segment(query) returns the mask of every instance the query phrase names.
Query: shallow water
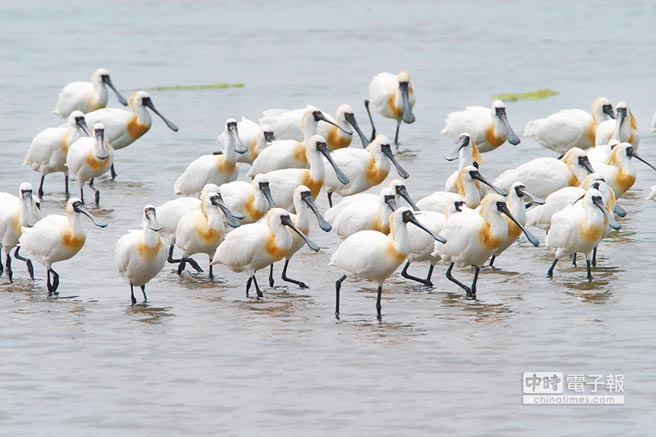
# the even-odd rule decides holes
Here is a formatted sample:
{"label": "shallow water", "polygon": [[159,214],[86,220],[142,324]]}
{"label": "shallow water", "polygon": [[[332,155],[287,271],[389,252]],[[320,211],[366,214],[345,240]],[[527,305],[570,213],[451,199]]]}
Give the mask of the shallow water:
{"label": "shallow water", "polygon": [[[311,289],[266,289],[262,301],[244,298],[245,277],[220,269],[213,283],[200,273],[178,277],[169,266],[148,286],[149,305],[129,306],[129,289],[115,271],[112,246],[126,230],[139,227],[142,206],[171,199],[173,180],[194,157],[215,150],[214,140],[228,116],[256,118],[268,107],[296,108],[312,103],[332,112],[340,102],[354,105],[361,125],[367,126],[362,104],[370,78],[379,71],[410,70],[417,95],[416,124],[401,127],[403,163],[411,175],[407,185],[415,200],[441,187],[454,166],[442,159],[453,147],[440,133],[446,113],[469,104],[488,104],[493,94],[551,87],[561,94],[543,101],[508,103],[509,120],[519,134],[527,121],[567,107],[587,108],[597,95],[628,102],[642,130],[641,155],[656,162],[656,138],[647,130],[656,99],[653,83],[656,10],[651,2],[452,2],[358,2],[287,2],[248,3],[112,2],[111,6],[78,1],[1,3],[0,60],[3,69],[0,84],[0,191],[15,192],[23,179],[38,184],[38,175],[20,165],[34,134],[60,121],[50,114],[60,88],[71,80],[85,80],[99,65],[110,69],[115,84],[123,91],[161,85],[245,82],[241,89],[151,92],[155,105],[182,128],[176,135],[155,118],[151,131],[130,147],[116,153],[117,181],[99,180],[102,209],[92,211],[110,225],[102,231],[86,223],[88,242],[77,258],[57,264],[63,294],[73,299],[48,300],[43,267],[36,266],[37,280],[32,284],[20,262],[15,262],[15,284],[0,276],[0,430],[4,435],[215,434],[420,434],[582,435],[644,435],[654,427],[654,258],[656,205],[643,199],[656,174],[638,162],[639,179],[621,203],[628,212],[620,234],[602,243],[594,282],[586,283],[584,270],[561,263],[553,280],[544,279],[552,254],[544,246],[534,249],[525,243],[510,248],[497,262],[498,269],[481,273],[478,302],[470,302],[444,276],[444,266],[436,267],[431,290],[394,276],[385,285],[382,322],[375,318],[375,286],[347,281],[342,290],[342,320],[333,318],[334,281],[340,274],[325,267],[339,240],[313,226],[312,237],[324,247],[320,253],[300,252],[290,265],[290,276],[308,281]],[[521,372],[541,370],[625,375],[626,406],[521,406]],[[481,171],[490,178],[528,159],[551,154],[525,138],[519,147],[507,146],[485,156]],[[46,179],[45,213],[60,213],[64,204],[60,174]],[[393,123],[377,119],[381,131],[393,136]],[[468,282],[471,273],[464,269],[455,273]],[[419,275],[427,266],[415,265],[412,271]]]}

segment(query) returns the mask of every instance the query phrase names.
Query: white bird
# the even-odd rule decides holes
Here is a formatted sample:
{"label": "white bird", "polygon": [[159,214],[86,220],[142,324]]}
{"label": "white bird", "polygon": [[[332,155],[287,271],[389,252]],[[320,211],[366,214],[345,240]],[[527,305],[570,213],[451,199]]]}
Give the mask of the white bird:
{"label": "white bird", "polygon": [[26,263],[30,278],[34,279],[33,267],[31,261],[19,255],[20,247],[17,247],[22,231],[22,227],[32,227],[41,217],[41,212],[35,202],[32,190],[32,185],[27,182],[22,182],[19,188],[18,197],[4,192],[0,192],[0,249],[4,249],[6,255],[5,262],[5,268],[3,268],[0,256],[0,275],[6,270],[7,276],[10,282],[13,282],[13,271],[11,265],[11,250],[15,247],[14,257]]}
{"label": "white bird", "polygon": [[178,270],[178,275],[182,274],[188,261],[194,268],[198,265],[189,258],[196,253],[207,254],[210,262],[209,269],[209,278],[214,279],[211,261],[217,248],[224,238],[225,234],[225,228],[223,220],[224,215],[229,225],[235,228],[239,227],[240,223],[224,203],[220,194],[216,192],[205,192],[200,204],[200,208],[185,213],[179,221],[176,229],[175,244],[183,253],[180,259],[170,261],[179,263]]}
{"label": "white bird", "polygon": [[113,149],[105,136],[103,123],[95,123],[93,130],[93,137],[81,137],[74,143],[69,148],[66,159],[66,164],[71,174],[77,179],[80,189],[80,197],[84,203],[83,188],[84,184],[89,182],[89,187],[95,192],[95,204],[99,207],[100,193],[93,184],[95,178],[101,176],[109,170],[111,166],[113,158]]}
{"label": "white bird", "polygon": [[378,73],[372,80],[369,86],[369,99],[364,102],[371,122],[373,131],[371,136],[372,140],[376,137],[375,129],[369,108],[370,103],[373,107],[373,110],[384,117],[397,120],[397,125],[394,142],[398,146],[399,129],[402,121],[408,124],[415,123],[415,116],[412,110],[416,100],[413,86],[410,82],[410,77],[408,71],[403,71],[395,75],[388,72]]}
{"label": "white bird", "polygon": [[514,182],[522,181],[529,192],[538,197],[543,199],[556,190],[568,186],[578,186],[588,174],[594,172],[585,153],[582,149],[575,147],[569,150],[559,159],[549,157],[537,158],[523,164],[514,169],[503,172],[494,182],[495,186],[507,191]]}
{"label": "white bird", "polygon": [[652,200],[656,201],[656,184],[654,185],[652,185],[650,189],[650,193],[648,195],[646,199],[648,200]]}
{"label": "white bird", "polygon": [[31,228],[23,228],[19,243],[21,247],[26,250],[40,263],[47,269],[47,284],[49,295],[58,294],[57,290],[59,285],[59,275],[51,266],[56,262],[67,260],[76,255],[84,245],[86,240],[86,233],[82,225],[79,214],[85,214],[97,226],[103,228],[108,225],[97,223],[94,217],[85,207],[82,201],[77,198],[70,198],[66,206],[66,215],[49,215],[39,221]]}
{"label": "white bird", "polygon": [[[304,235],[309,236],[310,230],[310,216],[309,211],[313,212],[321,229],[326,232],[331,231],[332,227],[324,218],[319,211],[314,202],[309,188],[302,185],[294,189],[294,203],[297,214],[290,214],[290,218],[294,224]],[[281,277],[284,281],[292,283],[297,285],[301,288],[308,288],[304,282],[287,277],[287,269],[292,256],[305,245],[305,241],[296,233],[291,233],[292,239],[292,244],[285,258],[285,262]],[[274,263],[270,267],[269,282],[270,286],[274,287],[273,269]]]}
{"label": "white bird", "polygon": [[[155,107],[149,94],[144,91],[138,91],[129,96],[129,111],[115,108],[106,108],[87,113],[85,117],[88,124],[93,126],[95,123],[100,122],[105,126],[106,131],[105,135],[114,150],[118,150],[126,147],[131,144],[151,129],[152,119],[150,114],[146,108],[148,108],[160,117],[171,130],[177,132],[179,128],[160,113]],[[112,165],[112,179],[116,178],[116,173]]]}
{"label": "white bird", "polygon": [[133,305],[137,303],[134,293],[134,287],[137,286],[141,288],[145,302],[147,302],[147,297],[145,289],[146,284],[160,272],[166,263],[166,247],[161,238],[159,232],[162,228],[158,222],[155,206],[147,205],[144,209],[143,230],[133,230],[122,236],[117,242],[115,249],[115,258],[118,272],[130,286],[131,292],[131,301]]}
{"label": "white bird", "polygon": [[[236,158],[236,162],[241,163],[251,164],[266,147],[275,140],[275,135],[273,129],[266,125],[260,125],[244,117],[237,123],[237,130],[241,143],[249,150],[242,154],[237,154]],[[227,142],[232,141],[232,135],[226,126],[223,131],[218,137],[216,142],[221,146],[224,153],[226,153]]]}
{"label": "white bird", "polygon": [[652,120],[652,126],[651,131],[652,133],[656,133],[656,111],[653,115]]}
{"label": "white bird", "polygon": [[595,140],[595,145],[604,145],[609,143],[611,139],[615,139],[621,142],[626,142],[631,143],[637,152],[640,140],[639,132],[635,118],[625,102],[619,102],[616,107],[617,116],[617,120],[607,120],[597,125]]}
{"label": "white bird", "polygon": [[338,214],[333,215],[331,223],[335,232],[340,238],[344,239],[357,232],[364,230],[374,230],[387,235],[390,231],[390,215],[397,209],[396,194],[392,189],[386,187],[381,190],[376,202],[361,201],[359,202],[351,202],[347,205],[339,210]]}
{"label": "white bird", "polygon": [[230,118],[226,122],[226,128],[230,134],[226,140],[224,153],[201,156],[190,163],[185,170],[176,180],[174,186],[174,191],[176,195],[194,195],[200,192],[206,184],[214,184],[219,185],[236,180],[238,176],[238,168],[236,164],[236,153],[242,154],[248,151],[242,143],[238,133],[237,120]]}
{"label": "white bird", "polygon": [[620,227],[606,210],[601,193],[596,188],[589,188],[581,201],[569,206],[553,215],[549,232],[546,239],[547,246],[556,250],[555,257],[547,273],[548,278],[553,277],[553,271],[559,259],[572,254],[583,253],[586,259],[588,281],[592,281],[591,266],[591,253],[603,237],[606,226],[610,224],[617,231]]}
{"label": "white bird", "polygon": [[321,155],[325,157],[333,168],[339,181],[344,185],[349,183],[349,179],[341,170],[335,162],[328,151],[324,138],[318,135],[314,135],[305,142],[306,152],[310,165],[309,169],[290,168],[277,170],[266,173],[265,176],[270,184],[274,204],[278,207],[293,211],[293,192],[296,187],[300,185],[306,185],[311,191],[314,199],[316,199],[326,179],[326,171]]}
{"label": "white bird", "polygon": [[583,149],[594,146],[597,126],[610,118],[615,118],[612,105],[608,99],[603,97],[598,97],[592,102],[591,113],[578,109],[572,109],[562,110],[545,118],[529,121],[525,127],[524,136],[533,137],[543,146],[558,153],[563,154],[573,147],[578,147]]}
{"label": "white bird", "polygon": [[270,185],[265,175],[257,175],[251,182],[235,181],[228,183],[222,185],[218,191],[222,196],[225,203],[235,216],[239,215],[244,217],[241,224],[247,224],[256,222],[262,218],[268,210],[276,206],[271,195]]}
{"label": "white bird", "polygon": [[450,112],[445,121],[445,126],[441,133],[445,134],[453,140],[457,141],[463,133],[468,133],[478,148],[481,153],[494,150],[503,144],[506,140],[513,145],[518,145],[520,140],[512,129],[507,118],[505,104],[499,100],[495,100],[492,104],[491,108],[480,106],[467,106],[464,111]]}
{"label": "white bird", "polygon": [[[508,193],[506,200],[507,207],[516,221],[525,226],[527,222],[527,212],[525,202],[525,198],[538,205],[543,205],[545,201],[532,195],[526,188],[523,183],[518,181],[514,183]],[[492,267],[496,259],[520,237],[522,230],[509,218],[505,216],[507,224],[507,235],[504,242],[499,246],[490,259],[489,266]]]}
{"label": "white bird", "polygon": [[229,233],[217,249],[212,261],[213,265],[222,264],[235,272],[247,272],[249,276],[246,287],[246,295],[248,296],[251,283],[254,283],[258,298],[263,296],[256,279],[255,274],[260,269],[265,268],[287,256],[293,241],[288,227],[298,234],[313,251],[317,252],[320,248],[310,240],[295,226],[286,210],[279,208],[272,208],[261,222],[243,225]]}
{"label": "white bird", "polygon": [[33,170],[41,174],[41,178],[38,193],[39,197],[43,197],[43,187],[45,175],[56,172],[63,172],[65,176],[65,194],[69,195],[68,184],[68,169],[66,166],[66,156],[69,148],[83,133],[88,136],[90,135],[83,113],[79,111],[73,111],[68,117],[66,124],[60,127],[46,129],[37,134],[33,139],[31,143],[25,159],[22,165],[30,165]]}
{"label": "white bird", "polygon": [[[464,208],[461,212],[449,216],[442,229],[442,234],[447,240],[446,244],[440,245],[435,244],[434,256],[440,256],[443,261],[450,264],[446,271],[446,278],[465,290],[468,299],[476,299],[477,285],[480,268],[485,262],[506,240],[508,233],[507,221],[500,214],[508,216],[524,233],[528,239],[536,248],[540,242],[518,222],[513,217],[507,206],[503,197],[494,193],[485,196],[476,210]],[[474,275],[471,286],[467,286],[452,276],[451,272],[455,265],[460,267],[469,266],[474,266]]]}
{"label": "white bird", "polygon": [[[313,135],[317,135],[319,122],[327,123],[338,127],[336,123],[327,117],[329,117],[316,107],[308,106],[303,113],[301,122],[302,122],[304,136],[302,140],[288,139],[274,141],[264,150],[260,153],[249,171],[248,176],[253,177],[258,174],[267,173],[275,170],[291,168],[309,168],[309,160],[305,152],[307,143]],[[283,138],[279,134],[279,138]]]}
{"label": "white bird", "polygon": [[446,242],[441,236],[433,234],[420,223],[409,208],[399,208],[391,216],[391,231],[389,235],[373,230],[366,230],[355,233],[342,242],[331,258],[329,265],[335,267],[345,273],[336,282],[336,306],[335,315],[339,318],[340,306],[340,291],[342,282],[348,277],[359,280],[365,280],[374,282],[378,284],[377,293],[376,307],[378,317],[381,317],[381,304],[382,286],[385,279],[392,275],[406,258],[410,250],[409,238],[406,224],[411,223],[431,235],[434,240],[442,243]]}
{"label": "white bird", "polygon": [[80,81],[72,82],[65,86],[59,95],[58,101],[55,109],[53,113],[63,118],[68,117],[72,112],[77,110],[86,113],[103,108],[107,105],[108,95],[106,85],[110,87],[116,95],[120,103],[124,106],[128,104],[124,97],[120,94],[113,84],[110,78],[109,73],[106,69],[102,68],[95,71],[91,77],[91,82]]}
{"label": "white bird", "polygon": [[636,171],[632,161],[633,158],[637,159],[656,171],[656,167],[641,157],[630,143],[625,142],[617,145],[613,148],[603,164],[599,164],[595,169],[596,171],[614,191],[616,197],[619,198],[635,184],[636,175]]}
{"label": "white bird", "polygon": [[338,149],[330,154],[335,164],[345,174],[350,182],[346,183],[330,168],[331,162],[325,163],[326,179],[324,185],[327,192],[330,206],[332,206],[332,196],[334,192],[343,196],[347,196],[359,193],[379,184],[388,176],[392,163],[396,168],[397,172],[402,178],[406,179],[410,176],[399,164],[391,150],[389,139],[383,135],[378,135],[365,149],[355,148]]}
{"label": "white bird", "polygon": [[347,147],[351,144],[353,133],[349,131],[349,127],[353,127],[360,137],[364,148],[369,142],[361,131],[356,121],[353,108],[347,104],[338,105],[334,119],[322,111],[322,115],[328,120],[317,121],[316,131],[308,132],[303,126],[303,117],[308,110],[315,111],[319,108],[309,105],[304,108],[291,110],[277,109],[268,109],[258,121],[264,125],[271,125],[275,132],[281,131],[278,136],[282,139],[301,141],[308,136],[319,134],[325,138],[330,151],[340,148]]}
{"label": "white bird", "polygon": [[476,208],[479,204],[481,200],[481,196],[477,181],[481,182],[500,194],[505,196],[507,193],[500,189],[483,177],[477,168],[473,166],[466,166],[459,172],[455,182],[456,192],[435,192],[421,199],[417,203],[418,210],[443,213],[456,201],[463,201],[468,208]]}
{"label": "white bird", "polygon": [[[326,220],[330,223],[333,223],[336,218],[344,208],[354,203],[363,204],[367,203],[372,204],[374,209],[376,209],[379,201],[379,195],[371,193],[359,193],[357,194],[345,197],[338,203],[326,211],[325,216]],[[385,186],[394,191],[396,204],[400,206],[400,199],[402,198],[416,211],[419,209],[410,196],[407,190],[405,183],[399,179],[393,179]]]}
{"label": "white bird", "polygon": [[[434,248],[434,240],[427,234],[414,227],[408,227],[408,237],[410,250],[408,254],[406,263],[401,273],[402,277],[421,283],[432,288],[433,284],[431,280],[434,267],[436,263],[440,261],[439,254],[433,254]],[[445,214],[429,211],[415,211],[415,215],[418,221],[435,235],[439,235],[449,215],[462,211],[463,206],[465,209],[464,201],[457,200],[450,205]],[[412,275],[408,273],[408,268],[412,262],[430,261],[430,265],[426,277],[423,279]]]}
{"label": "white bird", "polygon": [[[457,146],[457,150],[451,155],[444,158],[448,161],[453,161],[458,159],[458,170],[454,171],[447,179],[445,183],[445,191],[457,193],[458,191],[457,183],[460,172],[464,167],[471,166],[478,168],[483,159],[480,154],[476,145],[471,139],[470,134],[465,133],[460,136]],[[485,192],[481,192],[482,196]]]}

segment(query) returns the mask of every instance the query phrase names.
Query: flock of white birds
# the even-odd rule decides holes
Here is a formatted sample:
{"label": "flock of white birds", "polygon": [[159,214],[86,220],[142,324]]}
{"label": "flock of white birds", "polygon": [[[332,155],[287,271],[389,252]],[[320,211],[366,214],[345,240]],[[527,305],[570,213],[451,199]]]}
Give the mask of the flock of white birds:
{"label": "flock of white birds", "polygon": [[[458,161],[458,167],[440,190],[414,203],[402,180],[409,176],[395,157],[392,145],[398,146],[400,125],[414,123],[415,94],[408,72],[377,74],[371,82],[365,105],[373,131],[369,138],[361,131],[350,105],[339,105],[334,117],[314,106],[292,110],[270,109],[257,121],[228,119],[218,139],[222,152],[195,158],[174,183],[175,198],[159,206],[145,205],[142,230],[129,232],[116,242],[115,257],[118,270],[130,287],[132,304],[136,304],[133,287],[140,287],[146,301],[145,285],[168,263],[177,263],[179,275],[188,267],[204,271],[192,255],[207,254],[211,279],[214,264],[247,274],[246,296],[252,287],[262,297],[255,273],[270,266],[269,283],[274,286],[273,264],[284,259],[282,279],[305,289],[306,283],[287,277],[288,262],[305,245],[316,252],[321,249],[307,237],[314,218],[323,232],[333,231],[343,240],[328,264],[344,273],[336,282],[336,317],[339,313],[340,286],[346,278],[372,281],[377,284],[377,313],[380,318],[382,283],[405,262],[402,277],[430,286],[434,267],[439,261],[447,265],[446,277],[464,290],[468,298],[475,299],[480,268],[493,262],[523,234],[534,247],[540,243],[525,227],[529,226],[547,230],[546,244],[556,252],[546,275],[551,278],[558,260],[581,252],[586,258],[587,279],[591,281],[597,246],[612,230],[621,228],[614,217],[627,214],[616,202],[636,180],[634,158],[655,169],[638,154],[640,136],[634,117],[624,101],[614,106],[602,96],[593,101],[590,113],[577,109],[564,110],[528,123],[523,133],[562,156],[534,159],[507,171],[491,182],[478,171],[481,155],[507,142],[516,146],[521,141],[509,123],[504,103],[496,99],[489,108],[475,105],[447,115],[443,132],[458,145],[448,161]],[[158,111],[146,91],[135,91],[126,102],[112,83],[108,70],[98,69],[89,82],[72,82],[62,89],[54,113],[67,120],[63,125],[43,130],[34,137],[24,162],[41,175],[37,198],[30,183],[21,182],[17,196],[0,192],[0,242],[6,256],[0,271],[13,281],[12,258],[25,262],[30,276],[34,280],[33,258],[46,267],[48,296],[58,296],[59,277],[52,264],[74,257],[85,244],[86,236],[79,214],[86,215],[96,226],[103,227],[84,205],[84,186],[91,188],[97,207],[101,196],[93,181],[108,172],[115,179],[114,152],[133,143],[152,127],[151,110],[174,132],[179,128]],[[79,196],[68,199],[65,214],[42,217],[40,206],[46,174],[63,172],[66,192],[69,196],[69,174],[79,183]],[[371,112],[398,121],[394,141],[376,132]],[[452,267],[472,266],[474,274],[470,286],[453,277]],[[429,262],[428,274],[422,278],[407,273],[411,262]],[[399,176],[381,188],[379,196],[363,192],[384,182],[393,165]],[[328,194],[330,207],[323,216],[314,201],[322,190]],[[127,110],[107,107],[109,86]],[[250,165],[250,182],[238,181],[238,163]],[[351,144],[356,132],[362,145]],[[648,197],[656,201],[656,185]],[[411,207],[400,206],[401,198]]]}

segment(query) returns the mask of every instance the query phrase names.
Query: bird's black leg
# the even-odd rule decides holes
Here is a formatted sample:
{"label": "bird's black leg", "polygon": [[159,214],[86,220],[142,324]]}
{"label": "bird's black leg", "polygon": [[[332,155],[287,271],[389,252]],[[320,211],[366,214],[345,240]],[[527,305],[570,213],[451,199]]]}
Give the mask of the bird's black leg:
{"label": "bird's black leg", "polygon": [[591,261],[586,259],[587,278],[587,279],[590,283],[593,279],[591,272]]}
{"label": "bird's black leg", "polygon": [[468,298],[470,298],[473,296],[472,291],[469,287],[464,284],[456,279],[451,275],[452,268],[454,267],[454,263],[450,263],[450,264],[445,274],[447,278],[448,279],[456,284],[464,290],[465,290]]}
{"label": "bird's black leg", "polygon": [[347,275],[343,275],[343,276],[339,278],[336,282],[336,304],[335,315],[338,320],[339,318],[340,298],[340,291],[342,282],[347,278]]}
{"label": "bird's black leg", "polygon": [[400,127],[400,121],[397,125],[395,135],[394,143],[397,147],[397,151],[400,143],[399,143],[398,139]]}
{"label": "bird's black leg", "polygon": [[8,250],[7,249],[6,254],[5,269],[7,274],[8,280],[9,278],[10,283],[13,283],[13,272],[11,264],[11,260],[10,251]]}
{"label": "bird's black leg", "polygon": [[40,184],[38,190],[38,196],[42,198],[44,194],[43,188],[45,177],[45,175],[42,175],[40,179]]}
{"label": "bird's black leg", "polygon": [[494,256],[493,254],[492,257],[490,259],[489,263],[489,267],[493,267],[494,262],[496,258],[495,254]]}
{"label": "bird's black leg", "polygon": [[597,246],[595,246],[593,250],[592,259],[592,266],[595,267],[596,267],[597,261]]}
{"label": "bird's black leg", "polygon": [[429,273],[426,279],[424,279],[414,276],[410,275],[407,271],[412,261],[408,260],[405,265],[401,273],[403,277],[424,284],[422,285],[431,286],[433,285],[431,281],[430,282],[430,278],[432,274],[433,267],[431,264],[429,271]]}
{"label": "bird's black leg", "polygon": [[199,265],[195,260],[189,257],[183,259],[188,263],[198,272],[203,272],[202,268]]}
{"label": "bird's black leg", "polygon": [[33,265],[31,260],[22,256],[19,255],[20,246],[17,246],[14,253],[14,257],[17,259],[26,263],[29,275],[31,280],[34,280],[34,270]]}
{"label": "bird's black leg", "polygon": [[184,270],[186,266],[186,262],[187,258],[181,258],[179,264],[177,271],[178,276],[181,276],[181,274]]}
{"label": "bird's black leg", "polygon": [[117,173],[116,173],[114,164],[113,162],[110,168],[111,179],[113,180],[117,177]]}
{"label": "bird's black leg", "polygon": [[308,288],[308,287],[304,282],[292,279],[292,278],[287,277],[286,273],[290,259],[288,257],[285,261],[285,262],[282,274],[282,279],[287,282],[293,283],[297,285],[301,288]]}
{"label": "bird's black leg", "polygon": [[572,257],[572,266],[577,267],[577,254],[575,253],[573,253],[571,257]]}
{"label": "bird's black leg", "polygon": [[381,317],[381,308],[382,310],[381,303],[382,289],[382,285],[379,285],[377,291],[377,300],[376,302],[377,316],[379,320]]}
{"label": "bird's black leg", "polygon": [[134,295],[133,284],[130,284],[131,294],[131,301],[132,305],[134,305],[138,302],[137,301]]}
{"label": "bird's black leg", "polygon": [[474,267],[474,275],[471,287],[472,294],[473,298],[476,298],[476,291],[478,278],[480,271],[480,267],[476,266],[472,266]]}
{"label": "bird's black leg", "polygon": [[147,302],[148,301],[147,296],[145,290],[145,284],[140,287],[141,288],[144,299],[144,302]]}
{"label": "bird's black leg", "polygon": [[172,243],[169,248],[167,260],[167,262],[172,263],[180,263],[181,261],[181,259],[175,259],[173,258],[174,246]]}
{"label": "bird's black leg", "polygon": [[273,263],[270,265],[269,280],[270,287],[274,287],[275,282],[274,279],[273,272],[274,274],[274,267],[273,269],[274,264]]}
{"label": "bird's black leg", "polygon": [[65,174],[65,180],[64,178],[65,186],[65,195],[67,199],[70,195],[69,188],[69,178],[68,174]]}
{"label": "bird's black leg", "polygon": [[248,278],[246,286],[246,297],[249,297],[249,292],[251,285],[253,277],[252,276]]}
{"label": "bird's black leg", "polygon": [[57,272],[55,272],[51,267],[50,271],[52,274],[52,290],[51,294],[53,294],[58,295],[57,288],[58,290],[59,284],[59,276]]}
{"label": "bird's black leg", "polygon": [[546,277],[548,278],[552,278],[555,267],[558,261],[558,258],[554,258],[554,259],[549,269],[548,270]]}
{"label": "bird's black leg", "polygon": [[329,203],[329,207],[333,208],[332,198],[333,192],[327,192],[328,201]]}
{"label": "bird's black leg", "polygon": [[80,184],[80,199],[84,205],[84,197],[83,190],[83,186],[84,185]]}
{"label": "bird's black leg", "polygon": [[215,278],[213,273],[212,258],[210,255],[209,264],[209,277],[210,279],[214,279]]}
{"label": "bird's black leg", "polygon": [[255,287],[257,294],[258,298],[263,297],[263,294],[260,289],[256,279],[255,274],[253,276],[253,283]]}
{"label": "bird's black leg", "polygon": [[95,203],[96,207],[99,207],[100,194],[99,190],[96,189],[94,185],[94,178],[92,178],[89,182],[89,187],[94,191]]}

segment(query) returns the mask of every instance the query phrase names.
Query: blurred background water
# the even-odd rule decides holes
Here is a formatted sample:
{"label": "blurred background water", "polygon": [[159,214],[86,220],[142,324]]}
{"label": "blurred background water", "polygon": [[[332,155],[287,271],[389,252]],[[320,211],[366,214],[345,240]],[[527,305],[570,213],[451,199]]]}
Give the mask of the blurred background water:
{"label": "blurred background water", "polygon": [[[181,127],[175,134],[155,117],[150,133],[115,156],[119,178],[96,182],[103,194],[101,208],[92,211],[110,225],[102,231],[86,223],[88,241],[79,256],[55,266],[61,277],[60,293],[77,298],[48,301],[43,267],[36,267],[37,281],[29,282],[22,263],[15,262],[15,284],[0,276],[0,432],[5,435],[312,434],[406,435],[410,434],[533,435],[648,435],[655,424],[654,259],[656,205],[643,199],[656,174],[638,162],[637,184],[620,202],[628,212],[620,234],[602,243],[594,282],[586,283],[584,269],[561,264],[553,281],[544,279],[552,254],[546,247],[513,246],[495,263],[500,269],[481,273],[478,302],[465,301],[460,290],[443,278],[444,266],[437,266],[432,290],[392,277],[385,286],[382,322],[375,320],[375,287],[365,283],[344,283],[341,321],[333,318],[335,271],[325,267],[339,240],[313,225],[312,236],[324,249],[318,254],[301,251],[290,264],[290,276],[306,280],[311,289],[269,288],[260,302],[243,296],[246,277],[218,268],[215,282],[195,272],[179,278],[169,266],[149,285],[149,305],[129,306],[129,289],[115,271],[112,246],[125,231],[139,227],[144,204],[159,204],[173,197],[172,183],[194,157],[217,150],[214,142],[228,116],[256,118],[270,107],[295,108],[311,103],[332,113],[340,102],[354,105],[361,126],[368,126],[362,104],[374,73],[410,70],[416,92],[416,124],[401,126],[402,162],[411,175],[407,185],[415,200],[441,188],[455,165],[442,159],[453,147],[440,133],[446,113],[473,104],[489,106],[492,94],[551,88],[561,93],[544,101],[507,102],[509,120],[519,134],[527,121],[566,108],[588,108],[599,95],[628,102],[642,131],[641,155],[654,163],[656,142],[648,127],[656,107],[655,4],[649,1],[544,2],[532,1],[303,2],[63,1],[0,2],[0,191],[16,192],[23,179],[38,184],[38,175],[21,164],[34,134],[61,121],[51,114],[61,87],[74,80],[87,80],[96,67],[106,67],[123,93],[152,86],[242,82],[244,89],[150,92],[156,107]],[[626,406],[521,406],[521,373],[541,370],[625,375]],[[554,155],[528,138],[516,147],[506,145],[486,156],[480,170],[490,178],[533,157]],[[60,174],[47,178],[44,212],[60,213],[65,203]],[[393,136],[394,122],[376,117],[380,131]]]}

